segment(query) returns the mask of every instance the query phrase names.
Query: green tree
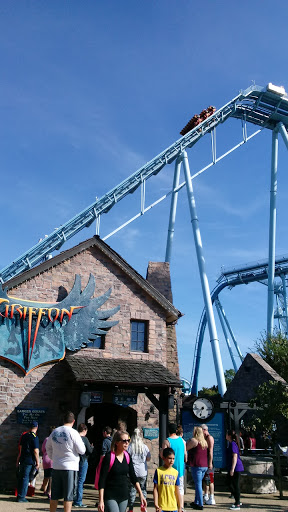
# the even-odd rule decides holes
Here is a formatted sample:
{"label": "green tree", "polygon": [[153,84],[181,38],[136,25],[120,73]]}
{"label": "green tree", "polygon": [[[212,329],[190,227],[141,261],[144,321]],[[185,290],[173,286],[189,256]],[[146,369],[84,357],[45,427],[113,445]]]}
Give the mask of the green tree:
{"label": "green tree", "polygon": [[208,388],[204,387],[202,387],[201,391],[200,389],[198,395],[199,397],[214,396],[219,394],[218,390],[218,386],[214,385],[212,387]]}
{"label": "green tree", "polygon": [[283,382],[277,381],[271,381],[264,383],[258,387],[254,398],[250,401],[249,405],[252,407],[257,406],[257,414],[254,415],[251,423],[255,425],[257,430],[261,430],[267,434],[273,435],[278,423],[283,417],[288,419],[288,387]]}
{"label": "green tree", "polygon": [[224,372],[224,376],[227,388],[229,385],[232,381],[236,373],[234,369],[229,369]]}
{"label": "green tree", "polygon": [[280,331],[272,335],[267,335],[265,334],[261,335],[260,339],[256,341],[254,347],[259,355],[283,378],[288,382],[288,360],[287,356],[288,352],[288,339]]}
{"label": "green tree", "polygon": [[[214,385],[209,388],[203,386],[201,390],[200,389],[198,394],[200,397],[220,395],[219,394],[218,385]],[[224,376],[225,380],[227,386],[231,383],[235,375],[235,371],[233,369],[229,369],[224,372]]]}
{"label": "green tree", "polygon": [[[249,406],[257,406],[257,413],[253,417],[252,422],[257,429],[261,430],[267,434],[274,436],[277,425],[284,418],[288,419],[288,388],[285,383],[273,380],[262,384],[258,387],[254,398],[251,400]],[[272,335],[262,334],[260,338],[255,343],[254,348],[258,353],[284,380],[288,381],[288,362],[287,358],[288,350],[288,339],[280,331]]]}

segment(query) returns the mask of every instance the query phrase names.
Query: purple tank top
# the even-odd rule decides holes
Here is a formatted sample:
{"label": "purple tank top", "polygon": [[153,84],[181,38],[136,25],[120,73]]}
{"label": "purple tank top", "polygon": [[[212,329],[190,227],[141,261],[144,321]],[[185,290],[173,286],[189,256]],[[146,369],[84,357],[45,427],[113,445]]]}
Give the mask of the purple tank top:
{"label": "purple tank top", "polygon": [[208,467],[208,463],[207,448],[202,449],[204,448],[201,447],[200,442],[196,447],[189,450],[189,458],[190,466],[195,467]]}

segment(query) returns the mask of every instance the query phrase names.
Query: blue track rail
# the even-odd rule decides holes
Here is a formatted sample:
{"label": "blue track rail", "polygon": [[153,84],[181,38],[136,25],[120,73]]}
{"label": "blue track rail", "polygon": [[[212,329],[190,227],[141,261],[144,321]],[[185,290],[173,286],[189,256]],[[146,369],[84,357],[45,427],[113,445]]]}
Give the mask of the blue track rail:
{"label": "blue track rail", "polygon": [[[225,288],[231,288],[243,284],[248,284],[252,282],[267,280],[268,276],[268,260],[266,261],[248,266],[248,265],[241,267],[232,269],[222,273],[215,288],[212,290],[211,295],[212,304],[214,303],[221,291]],[[197,395],[198,393],[198,380],[200,367],[201,355],[207,321],[206,311],[204,307],[198,328],[196,341],[190,385],[191,393]],[[278,258],[275,262],[275,277],[288,274],[288,258],[285,256]]]}
{"label": "blue track rail", "polygon": [[89,226],[101,215],[107,212],[118,202],[141,186],[143,182],[158,174],[166,165],[172,163],[185,149],[193,147],[199,140],[213,129],[231,117],[238,118],[245,122],[252,123],[264,128],[273,129],[277,123],[282,122],[287,129],[288,123],[288,102],[286,96],[282,97],[275,93],[267,91],[266,87],[251,86],[233,99],[200,124],[178,140],[115,187],[102,197],[89,206],[20,256],[0,271],[0,282],[4,283],[19,274],[38,264],[49,254],[60,249],[64,243],[83,229]]}

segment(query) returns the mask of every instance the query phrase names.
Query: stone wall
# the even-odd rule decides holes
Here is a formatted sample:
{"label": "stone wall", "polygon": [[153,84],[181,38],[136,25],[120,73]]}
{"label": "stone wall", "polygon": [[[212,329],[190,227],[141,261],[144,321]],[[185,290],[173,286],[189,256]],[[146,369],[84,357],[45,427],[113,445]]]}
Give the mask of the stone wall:
{"label": "stone wall", "polygon": [[60,364],[50,364],[36,369],[29,374],[25,376],[20,368],[9,362],[0,360],[0,387],[1,391],[0,398],[0,486],[8,489],[15,488],[15,466],[18,450],[18,444],[21,434],[28,429],[23,425],[17,423],[16,407],[31,408],[47,408],[44,424],[39,429],[39,439],[41,444],[49,432],[49,425],[58,425],[62,423],[63,410],[78,410],[80,389],[68,371],[64,372]]}
{"label": "stone wall", "polygon": [[[41,274],[9,291],[9,295],[32,300],[55,302],[71,291],[76,273],[81,276],[82,291],[87,284],[90,273],[94,275],[96,281],[95,296],[100,296],[111,287],[111,296],[101,309],[109,309],[120,305],[120,311],[111,318],[120,322],[106,334],[105,350],[88,348],[81,350],[80,354],[85,355],[89,354],[93,357],[118,358],[129,358],[156,361],[167,367],[166,334],[166,325],[165,312],[155,301],[115,264],[105,255],[94,247],[76,255]],[[132,320],[145,320],[149,322],[148,353],[134,352],[130,350],[130,322]]]}
{"label": "stone wall", "polygon": [[[165,311],[148,294],[105,255],[96,248],[92,247],[68,259],[9,290],[9,296],[37,301],[56,302],[63,299],[72,288],[76,273],[82,277],[82,291],[88,281],[91,272],[96,280],[95,296],[99,296],[111,288],[111,296],[102,308],[107,309],[120,305],[120,311],[114,315],[113,320],[119,320],[118,324],[106,333],[105,350],[88,348],[82,349],[78,355],[100,358],[115,358],[149,360],[161,363],[178,376],[179,372],[175,327],[170,325],[167,331]],[[2,360],[0,364],[0,401],[1,405],[0,448],[0,487],[15,488],[15,465],[17,454],[17,446],[21,433],[26,430],[24,425],[17,424],[15,406],[39,408],[48,407],[44,422],[39,429],[40,443],[48,434],[48,426],[62,424],[62,413],[69,408],[78,414],[80,410],[79,399],[81,388],[74,380],[67,366],[60,362],[41,366],[25,376],[22,370],[10,362]],[[148,353],[134,352],[130,350],[130,319],[149,321]],[[145,395],[139,395],[136,408],[139,426],[159,427],[158,410],[150,411],[151,403]],[[151,450],[152,458],[150,464],[149,481],[151,485],[154,470],[159,461],[158,439],[146,442]]]}

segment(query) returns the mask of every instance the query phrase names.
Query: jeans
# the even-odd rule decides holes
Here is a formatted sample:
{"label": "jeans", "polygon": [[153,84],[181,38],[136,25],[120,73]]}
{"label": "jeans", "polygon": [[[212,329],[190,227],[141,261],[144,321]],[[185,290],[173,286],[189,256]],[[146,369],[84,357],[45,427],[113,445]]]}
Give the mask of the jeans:
{"label": "jeans", "polygon": [[83,489],[84,483],[86,478],[88,467],[88,459],[79,462],[79,464],[78,478],[77,485],[76,494],[73,501],[74,505],[82,505]]}
{"label": "jeans", "polygon": [[208,468],[206,467],[191,467],[191,473],[194,481],[195,487],[195,504],[202,506],[203,506],[203,498],[202,485],[202,481],[206,472]]}
{"label": "jeans", "polygon": [[[136,488],[129,481],[129,493],[128,506],[129,510],[133,509],[134,501],[135,503],[136,493]],[[143,476],[145,477],[137,477],[138,480],[143,494],[146,499],[147,496],[146,486],[147,476]]]}
{"label": "jeans", "polygon": [[29,475],[31,470],[33,466],[32,464],[20,464],[20,469],[18,477],[17,496],[17,501],[25,499],[27,492],[29,484]]}

